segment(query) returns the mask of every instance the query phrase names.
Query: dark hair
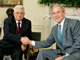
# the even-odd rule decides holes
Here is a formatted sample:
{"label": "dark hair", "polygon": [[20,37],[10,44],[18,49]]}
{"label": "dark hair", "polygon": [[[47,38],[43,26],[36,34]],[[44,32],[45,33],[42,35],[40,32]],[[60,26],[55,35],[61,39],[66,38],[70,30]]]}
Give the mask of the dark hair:
{"label": "dark hair", "polygon": [[13,16],[13,14],[14,10],[12,8],[8,8],[6,12],[6,14],[9,16],[7,17]]}

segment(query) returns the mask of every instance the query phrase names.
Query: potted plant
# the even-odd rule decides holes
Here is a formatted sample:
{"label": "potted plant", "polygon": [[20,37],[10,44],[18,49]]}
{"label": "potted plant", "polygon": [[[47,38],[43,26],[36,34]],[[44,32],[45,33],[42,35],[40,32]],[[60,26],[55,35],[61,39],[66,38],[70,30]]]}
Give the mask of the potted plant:
{"label": "potted plant", "polygon": [[70,6],[75,7],[73,6],[78,7],[80,7],[80,0],[39,0],[37,1],[41,4],[48,5],[55,3],[57,3],[62,4],[66,6]]}

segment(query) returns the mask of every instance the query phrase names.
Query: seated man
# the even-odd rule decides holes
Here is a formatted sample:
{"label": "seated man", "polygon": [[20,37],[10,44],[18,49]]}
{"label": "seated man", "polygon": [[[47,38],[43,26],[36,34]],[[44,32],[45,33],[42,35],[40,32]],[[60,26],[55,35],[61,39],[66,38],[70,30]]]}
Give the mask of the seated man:
{"label": "seated man", "polygon": [[58,4],[54,4],[56,5],[53,5],[53,9],[52,12],[54,20],[59,24],[56,24],[52,29],[51,33],[48,38],[44,41],[32,41],[25,37],[27,41],[28,42],[23,43],[25,42],[22,43],[26,45],[30,44],[34,46],[36,48],[45,48],[49,47],[55,43],[56,42],[59,48],[60,49],[48,49],[40,51],[39,52],[39,53],[36,60],[80,60],[80,21],[75,19],[66,18],[65,15],[66,13],[64,8],[62,8],[64,7]]}
{"label": "seated man", "polygon": [[25,18],[24,19],[25,12],[24,11],[24,7],[22,5],[19,5],[15,6],[13,15],[15,15],[8,18],[7,17],[4,21],[4,35],[3,40],[0,40],[0,60],[3,60],[3,56],[6,55],[11,55],[12,60],[22,60],[22,56],[24,52],[28,49],[28,45],[26,46],[22,43],[23,41],[26,42],[26,39],[22,37],[26,37],[25,36],[31,39],[31,21]]}

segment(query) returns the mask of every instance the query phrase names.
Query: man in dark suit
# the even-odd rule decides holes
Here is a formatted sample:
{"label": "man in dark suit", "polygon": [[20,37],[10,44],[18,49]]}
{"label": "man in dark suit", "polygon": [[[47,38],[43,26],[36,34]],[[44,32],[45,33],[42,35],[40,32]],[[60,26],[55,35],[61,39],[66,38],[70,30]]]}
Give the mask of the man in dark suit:
{"label": "man in dark suit", "polygon": [[14,12],[14,16],[12,16],[8,18],[7,17],[4,21],[4,35],[3,40],[0,41],[0,60],[3,60],[3,56],[6,55],[11,55],[12,60],[22,60],[22,56],[24,52],[28,49],[29,46],[27,45],[26,47],[23,43],[22,45],[22,42],[26,42],[26,39],[22,37],[26,37],[25,36],[31,39],[31,21],[25,18],[24,19],[25,12],[24,11],[24,7],[21,5],[17,5],[16,7],[15,5]]}
{"label": "man in dark suit", "polygon": [[64,9],[63,6],[59,5],[60,4],[55,4],[53,7],[52,14],[53,12],[53,17],[54,19],[58,24],[55,25],[52,29],[51,33],[48,38],[44,41],[31,41],[27,38],[25,37],[27,40],[26,45],[29,44],[33,45],[35,48],[45,48],[49,47],[56,42],[57,46],[58,44],[59,49],[51,49],[41,50],[38,55],[36,60],[80,60],[80,21],[75,19],[66,18],[65,15],[66,14]]}

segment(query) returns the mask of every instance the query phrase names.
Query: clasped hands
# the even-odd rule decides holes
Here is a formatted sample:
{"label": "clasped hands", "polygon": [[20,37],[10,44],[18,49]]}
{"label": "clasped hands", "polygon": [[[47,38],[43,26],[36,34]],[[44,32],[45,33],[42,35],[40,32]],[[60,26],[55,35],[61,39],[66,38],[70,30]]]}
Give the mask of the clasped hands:
{"label": "clasped hands", "polygon": [[22,37],[20,41],[21,41],[22,45],[21,43],[21,47],[22,51],[25,51],[27,47],[27,45],[31,44],[32,43],[31,39],[30,41],[28,37]]}

